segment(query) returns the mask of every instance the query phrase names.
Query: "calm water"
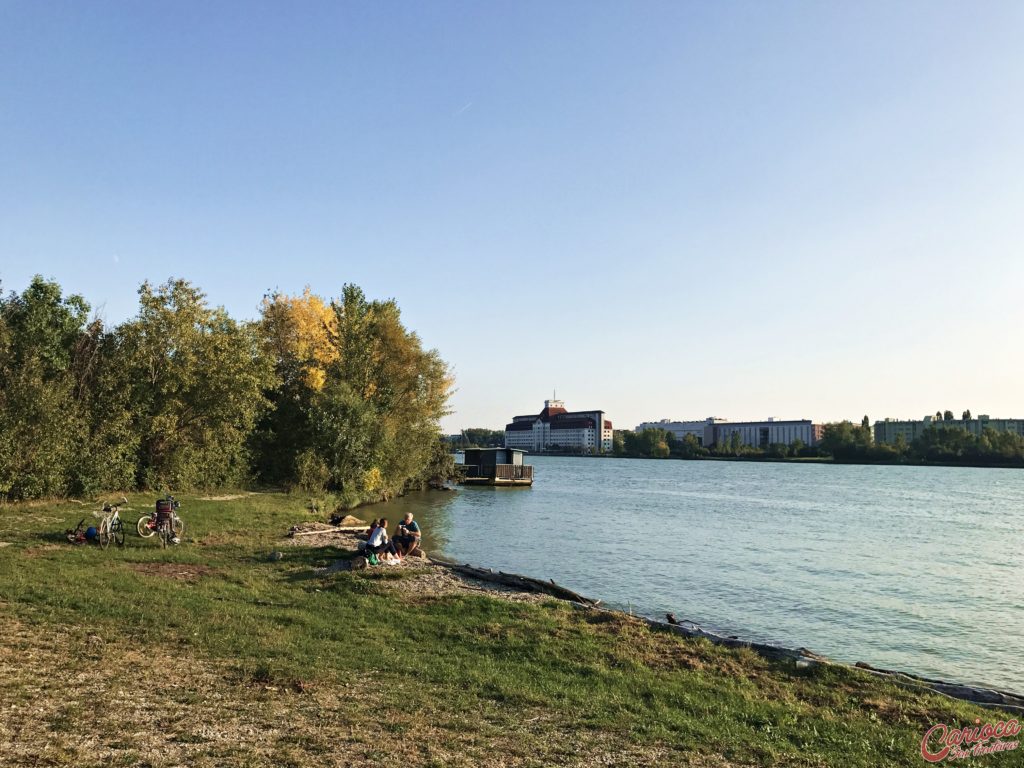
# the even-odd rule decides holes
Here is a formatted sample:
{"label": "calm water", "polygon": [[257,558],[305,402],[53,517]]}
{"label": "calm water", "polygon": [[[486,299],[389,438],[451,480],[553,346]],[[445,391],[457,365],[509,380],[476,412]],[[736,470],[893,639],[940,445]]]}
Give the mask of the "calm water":
{"label": "calm water", "polygon": [[662,618],[667,610],[717,632],[790,646],[805,646],[829,656],[964,682],[1024,689],[1024,470],[850,466],[530,457],[536,472],[532,489],[464,488],[455,493],[419,493],[388,506],[389,517],[413,510],[424,526],[427,547],[460,561],[554,580],[607,604]]}

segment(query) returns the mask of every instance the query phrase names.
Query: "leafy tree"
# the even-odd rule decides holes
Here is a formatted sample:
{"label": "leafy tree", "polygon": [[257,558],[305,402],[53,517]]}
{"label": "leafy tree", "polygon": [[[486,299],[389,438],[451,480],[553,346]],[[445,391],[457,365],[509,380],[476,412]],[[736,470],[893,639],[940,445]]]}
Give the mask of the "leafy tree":
{"label": "leafy tree", "polygon": [[678,442],[678,452],[681,457],[690,459],[699,457],[707,454],[707,450],[703,448],[695,435],[689,433],[684,436],[683,440]]}
{"label": "leafy tree", "polygon": [[494,430],[483,428],[467,428],[462,431],[460,438],[457,444],[460,449],[473,448],[504,447],[505,434],[504,430]]}
{"label": "leafy tree", "polygon": [[[855,426],[849,421],[828,424],[824,426],[823,435],[818,447],[820,451],[838,460],[856,461],[871,460],[875,447],[873,443],[869,419],[865,416],[861,423]],[[881,449],[884,454],[887,449]]]}
{"label": "leafy tree", "polygon": [[0,496],[23,498],[65,494],[71,490],[72,467],[81,451],[86,422],[80,389],[75,382],[76,356],[90,307],[79,295],[64,296],[58,284],[36,276],[24,293],[0,298]]}
{"label": "leafy tree", "polygon": [[271,406],[258,424],[254,441],[256,470],[259,477],[266,482],[288,484],[298,481],[301,486],[305,482],[298,478],[310,467],[308,457],[300,462],[300,456],[314,448],[310,415],[314,399],[326,383],[329,368],[337,362],[339,352],[337,342],[337,317],[332,307],[306,288],[300,296],[289,296],[279,293],[264,297],[259,327],[266,350],[274,366],[274,385],[266,394]]}
{"label": "leafy tree", "polygon": [[968,409],[962,412],[962,420],[967,421],[971,420],[971,411]]}
{"label": "leafy tree", "polygon": [[943,415],[943,420],[948,421],[954,421],[954,415],[951,410],[946,410]]}
{"label": "leafy tree", "polygon": [[339,357],[328,367],[325,385],[313,400],[310,415],[315,446],[331,468],[332,484],[345,492],[350,499],[377,499],[399,494],[409,480],[419,476],[431,461],[439,437],[438,420],[447,413],[447,402],[453,381],[446,365],[435,350],[424,350],[417,335],[403,328],[397,305],[392,301],[368,301],[360,288],[346,284],[341,299],[333,303],[337,327],[335,339]]}
{"label": "leafy tree", "polygon": [[221,308],[209,308],[203,293],[185,280],[172,280],[156,288],[145,282],[140,289],[139,315],[118,329],[125,380],[132,389],[133,426],[140,439],[138,479],[143,487],[209,487],[246,482],[250,474],[249,438],[257,421],[269,404],[264,394],[273,382],[271,363],[254,324],[236,322]]}

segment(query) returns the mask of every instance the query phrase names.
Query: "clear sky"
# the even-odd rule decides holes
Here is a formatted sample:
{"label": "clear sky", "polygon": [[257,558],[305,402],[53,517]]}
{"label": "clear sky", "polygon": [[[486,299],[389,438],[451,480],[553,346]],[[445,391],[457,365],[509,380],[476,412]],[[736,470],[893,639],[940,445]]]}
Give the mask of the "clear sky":
{"label": "clear sky", "polygon": [[399,302],[406,322],[453,365],[459,386],[445,427],[500,426],[515,414],[538,411],[554,387],[570,409],[603,408],[619,428],[656,418],[916,418],[941,408],[1024,418],[1024,2],[393,2],[0,2],[0,279],[5,290],[22,290],[37,271],[86,296],[113,323],[133,314],[138,283],[185,276],[239,318],[255,316],[260,298],[269,289],[337,296],[346,281]]}

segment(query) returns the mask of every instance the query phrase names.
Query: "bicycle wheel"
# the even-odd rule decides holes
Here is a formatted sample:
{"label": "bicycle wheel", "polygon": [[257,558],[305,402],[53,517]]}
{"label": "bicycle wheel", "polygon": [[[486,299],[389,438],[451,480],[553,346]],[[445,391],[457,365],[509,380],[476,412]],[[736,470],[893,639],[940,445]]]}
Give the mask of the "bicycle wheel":
{"label": "bicycle wheel", "polygon": [[151,520],[151,516],[144,516],[139,519],[137,523],[137,531],[139,536],[145,538],[152,537],[156,532],[155,528],[149,526],[148,524]]}
{"label": "bicycle wheel", "polygon": [[121,520],[117,519],[111,527],[112,538],[117,545],[123,547],[125,543],[125,537],[124,526]]}
{"label": "bicycle wheel", "polygon": [[111,538],[110,527],[109,529],[110,523],[106,518],[101,521],[98,531],[98,540],[102,549],[106,549],[109,545]]}

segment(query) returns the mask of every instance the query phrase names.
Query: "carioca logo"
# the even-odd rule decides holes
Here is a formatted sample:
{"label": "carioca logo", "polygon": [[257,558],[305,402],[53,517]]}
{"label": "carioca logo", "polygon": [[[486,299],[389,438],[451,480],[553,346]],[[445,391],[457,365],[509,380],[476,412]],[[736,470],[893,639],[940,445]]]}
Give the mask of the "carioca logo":
{"label": "carioca logo", "polygon": [[1018,742],[999,742],[989,745],[983,743],[993,739],[1010,738],[1020,733],[1022,725],[1015,719],[981,725],[981,719],[975,719],[975,726],[960,729],[950,728],[944,724],[937,724],[928,730],[921,742],[921,755],[927,762],[936,763],[950,757],[958,758],[1011,750],[1018,747]]}

